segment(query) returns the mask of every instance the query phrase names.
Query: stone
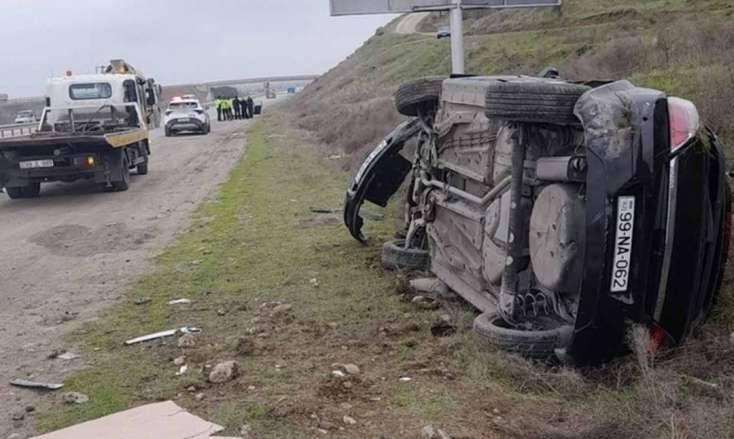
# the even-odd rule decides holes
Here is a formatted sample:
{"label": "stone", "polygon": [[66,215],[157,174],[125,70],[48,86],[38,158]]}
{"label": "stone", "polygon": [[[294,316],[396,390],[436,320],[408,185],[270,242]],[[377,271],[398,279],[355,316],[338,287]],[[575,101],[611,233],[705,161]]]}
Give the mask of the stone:
{"label": "stone", "polygon": [[342,419],[345,424],[349,425],[353,425],[357,424],[357,421],[353,418],[347,415],[344,415]]}
{"label": "stone", "polygon": [[175,366],[181,366],[185,364],[186,362],[186,358],[185,356],[181,356],[176,358],[175,358],[173,362]]}
{"label": "stone", "polygon": [[414,291],[442,298],[451,298],[452,294],[450,290],[446,284],[437,278],[418,278],[410,281],[409,284]]}
{"label": "stone", "polygon": [[282,304],[273,308],[271,315],[274,316],[280,316],[288,314],[292,309],[292,305],[290,304]]}
{"label": "stone", "polygon": [[200,401],[199,402],[204,400],[205,396],[203,393],[199,393],[194,396],[194,397],[196,401]]}
{"label": "stone", "polygon": [[353,375],[357,375],[360,373],[360,369],[357,365],[353,364],[345,364],[344,363],[343,368],[348,374]]}
{"label": "stone", "polygon": [[190,348],[195,347],[196,343],[196,342],[195,338],[193,334],[184,334],[178,339],[177,346],[180,348]]}
{"label": "stone", "polygon": [[239,364],[235,361],[227,361],[218,364],[213,368],[209,375],[209,382],[216,384],[220,384],[228,382],[236,378],[239,374]]}
{"label": "stone", "polygon": [[426,425],[428,426],[423,427],[421,434],[421,438],[424,439],[434,439],[438,436],[435,430],[431,425]]}
{"label": "stone", "polygon": [[89,401],[89,397],[87,395],[77,392],[67,392],[62,395],[62,399],[64,403],[69,404],[83,404]]}

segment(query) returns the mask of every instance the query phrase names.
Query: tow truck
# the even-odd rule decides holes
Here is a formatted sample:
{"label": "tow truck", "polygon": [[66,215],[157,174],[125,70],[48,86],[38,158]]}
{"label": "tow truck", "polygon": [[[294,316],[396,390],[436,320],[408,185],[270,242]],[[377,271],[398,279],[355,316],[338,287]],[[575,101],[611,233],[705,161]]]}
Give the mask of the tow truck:
{"label": "tow truck", "polygon": [[152,79],[148,79],[125,60],[112,60],[109,65],[101,68],[94,74],[74,75],[68,70],[64,77],[49,79],[47,86],[46,101],[37,132],[27,136],[10,138],[0,140],[0,184],[11,199],[39,197],[42,183],[90,180],[106,191],[126,191],[130,183],[130,171],[134,168],[139,175],[147,175],[150,152],[150,130],[159,127],[161,122],[160,99],[161,87]]}

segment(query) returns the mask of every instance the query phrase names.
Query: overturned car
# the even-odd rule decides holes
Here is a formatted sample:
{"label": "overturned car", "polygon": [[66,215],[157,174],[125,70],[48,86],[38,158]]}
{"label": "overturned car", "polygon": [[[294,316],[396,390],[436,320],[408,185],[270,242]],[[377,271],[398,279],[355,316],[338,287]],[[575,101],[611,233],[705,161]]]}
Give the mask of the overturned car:
{"label": "overturned car", "polygon": [[[578,83],[543,77],[496,76],[417,80],[403,85],[395,96],[399,112],[412,118],[398,127],[364,161],[347,192],[344,221],[353,236],[364,243],[360,209],[365,200],[384,207],[408,176],[410,180],[404,238],[384,244],[383,261],[389,268],[429,270],[448,287],[483,313],[474,322],[475,331],[495,347],[533,358],[558,358],[580,364],[598,363],[624,351],[629,324],[645,325],[656,343],[679,344],[707,315],[716,301],[728,252],[731,220],[731,201],[722,146],[714,133],[703,125],[693,103],[623,81]],[[407,160],[400,152],[410,139],[417,139],[415,159]]]}

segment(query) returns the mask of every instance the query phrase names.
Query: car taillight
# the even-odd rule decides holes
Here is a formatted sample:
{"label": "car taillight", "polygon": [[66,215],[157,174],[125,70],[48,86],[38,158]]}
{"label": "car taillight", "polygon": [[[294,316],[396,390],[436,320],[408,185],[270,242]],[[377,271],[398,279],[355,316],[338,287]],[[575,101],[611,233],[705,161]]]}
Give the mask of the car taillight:
{"label": "car taillight", "polygon": [[688,143],[696,134],[700,127],[700,117],[697,109],[693,103],[689,101],[674,97],[669,97],[668,102],[669,110],[670,130],[671,152],[674,152]]}

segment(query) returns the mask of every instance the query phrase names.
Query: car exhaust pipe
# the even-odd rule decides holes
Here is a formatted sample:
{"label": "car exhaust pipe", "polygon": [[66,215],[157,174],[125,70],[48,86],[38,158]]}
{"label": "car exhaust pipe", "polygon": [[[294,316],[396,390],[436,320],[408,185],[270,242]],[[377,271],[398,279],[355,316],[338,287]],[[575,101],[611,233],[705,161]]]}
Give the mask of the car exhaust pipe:
{"label": "car exhaust pipe", "polygon": [[527,150],[528,129],[523,124],[519,124],[519,130],[513,135],[512,170],[511,174],[510,191],[511,202],[509,216],[509,223],[507,241],[507,252],[501,286],[499,302],[499,314],[509,323],[514,322],[516,298],[518,293],[519,274],[523,250],[520,239],[516,239],[517,231],[521,230],[523,218],[521,214],[522,192],[524,184],[524,169]]}

